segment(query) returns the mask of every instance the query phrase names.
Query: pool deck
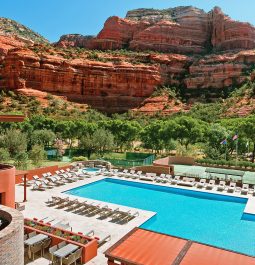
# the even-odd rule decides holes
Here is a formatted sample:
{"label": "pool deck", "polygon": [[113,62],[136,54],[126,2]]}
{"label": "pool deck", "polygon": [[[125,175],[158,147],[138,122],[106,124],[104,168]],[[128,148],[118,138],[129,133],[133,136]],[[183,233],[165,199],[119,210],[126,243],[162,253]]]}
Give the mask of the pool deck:
{"label": "pool deck", "polygon": [[[25,204],[25,210],[22,212],[25,217],[42,219],[48,216],[58,220],[69,222],[73,231],[86,233],[91,230],[95,230],[95,236],[102,238],[110,234],[111,236],[111,240],[99,248],[97,257],[86,264],[91,265],[100,265],[107,264],[107,260],[103,254],[106,250],[134,228],[139,226],[156,214],[155,212],[145,211],[140,209],[132,208],[115,204],[98,201],[97,200],[87,199],[67,194],[63,194],[62,192],[106,178],[105,176],[99,176],[101,175],[71,183],[67,183],[66,185],[43,191],[32,191],[30,187],[27,188],[27,201]],[[47,207],[45,202],[53,196],[57,196],[68,197],[81,201],[94,202],[103,206],[108,205],[111,209],[119,208],[126,211],[130,209],[132,213],[139,211],[139,216],[129,222],[129,223],[122,225],[110,222],[109,219],[103,220],[97,219],[97,216],[89,217],[84,216],[65,211],[62,209],[56,209],[52,207]],[[143,183],[167,187],[171,187],[183,189],[230,196],[249,199],[244,211],[244,213],[255,214],[255,198],[251,195],[241,195],[240,192],[228,193],[227,191],[219,192],[215,187],[211,190],[199,189],[192,187],[187,187],[183,186],[166,184],[127,178],[112,177],[110,178],[134,182]],[[23,201],[23,186],[16,185],[16,201],[21,202]],[[41,258],[27,264],[44,265],[48,264],[48,260]]]}

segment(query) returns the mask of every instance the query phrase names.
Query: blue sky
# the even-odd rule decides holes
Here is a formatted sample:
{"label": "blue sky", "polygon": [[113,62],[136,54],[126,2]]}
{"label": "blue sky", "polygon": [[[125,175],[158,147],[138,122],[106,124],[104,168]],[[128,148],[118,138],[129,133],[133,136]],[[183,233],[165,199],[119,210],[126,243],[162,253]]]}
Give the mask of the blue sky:
{"label": "blue sky", "polygon": [[29,27],[42,35],[51,41],[57,41],[61,35],[69,33],[78,33],[86,35],[95,35],[101,30],[106,19],[110,16],[116,15],[121,17],[125,16],[127,11],[136,8],[165,8],[183,5],[192,5],[203,9],[207,11],[211,10],[216,5],[221,7],[225,13],[229,15],[233,18],[242,21],[247,21],[255,25],[255,17],[254,13],[255,7],[255,0],[166,0],[72,0],[74,1],[66,0],[6,0],[1,2],[0,16],[13,19]]}

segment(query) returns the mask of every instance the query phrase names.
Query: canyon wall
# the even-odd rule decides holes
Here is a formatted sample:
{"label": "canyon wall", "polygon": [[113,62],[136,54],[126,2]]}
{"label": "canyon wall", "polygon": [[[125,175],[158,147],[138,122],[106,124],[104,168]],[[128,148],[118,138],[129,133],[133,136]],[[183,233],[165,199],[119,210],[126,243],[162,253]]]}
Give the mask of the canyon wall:
{"label": "canyon wall", "polygon": [[[128,12],[126,18],[111,17],[106,21],[102,30],[97,36],[88,40],[84,35],[84,41],[81,46],[85,48],[94,49],[108,50],[128,48],[132,50],[141,51],[149,50],[163,52],[169,52],[185,54],[203,54],[214,51],[224,51],[238,49],[251,49],[255,48],[255,28],[250,24],[233,20],[222,12],[220,8],[216,7],[211,11],[207,13],[200,9],[191,6],[183,7],[171,8],[163,10],[149,9],[139,9]],[[70,39],[71,46],[73,46],[73,35],[67,35],[62,37],[56,45],[61,46],[68,44],[68,39]]]}
{"label": "canyon wall", "polygon": [[[178,87],[186,97],[189,103],[212,100],[222,97],[225,89],[233,89],[241,85],[255,68],[255,29],[251,24],[233,21],[218,8],[214,8],[211,12],[207,13],[200,9],[192,7],[180,7],[163,10],[141,9],[128,12],[126,18],[111,17],[106,21],[103,29],[96,37],[73,34],[62,36],[59,42],[54,44],[54,48],[48,45],[34,48],[33,43],[13,37],[0,36],[0,88],[13,89],[34,89],[67,96],[71,100],[88,104],[95,108],[108,112],[121,112],[136,108],[148,112],[152,109],[171,113],[186,108],[183,104],[177,103],[164,96],[152,98],[155,89],[163,86]],[[83,47],[89,49],[114,50],[123,48],[144,52],[138,53],[124,52],[116,55],[112,52],[99,53],[77,49],[80,53],[74,57],[67,51],[58,47],[64,48],[73,47]],[[82,52],[90,53],[90,57],[85,55],[81,58]]]}

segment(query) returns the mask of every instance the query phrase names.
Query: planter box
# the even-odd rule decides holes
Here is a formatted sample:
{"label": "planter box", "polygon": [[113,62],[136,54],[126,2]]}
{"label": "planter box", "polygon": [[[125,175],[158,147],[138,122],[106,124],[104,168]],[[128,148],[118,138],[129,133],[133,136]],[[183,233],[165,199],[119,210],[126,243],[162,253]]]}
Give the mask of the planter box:
{"label": "planter box", "polygon": [[37,233],[45,234],[51,238],[52,242],[51,241],[51,246],[56,245],[61,242],[64,241],[68,244],[69,243],[76,245],[82,248],[82,262],[85,263],[87,262],[96,256],[97,256],[98,243],[97,239],[85,236],[74,232],[52,227],[51,226],[50,224],[47,224],[33,220],[25,218],[25,222],[30,221],[38,225],[55,229],[55,230],[70,234],[72,236],[78,236],[87,241],[86,243],[82,243],[74,241],[69,238],[65,238],[45,231],[40,230],[34,227],[26,225],[25,223],[24,228],[24,230],[28,233],[35,231]]}

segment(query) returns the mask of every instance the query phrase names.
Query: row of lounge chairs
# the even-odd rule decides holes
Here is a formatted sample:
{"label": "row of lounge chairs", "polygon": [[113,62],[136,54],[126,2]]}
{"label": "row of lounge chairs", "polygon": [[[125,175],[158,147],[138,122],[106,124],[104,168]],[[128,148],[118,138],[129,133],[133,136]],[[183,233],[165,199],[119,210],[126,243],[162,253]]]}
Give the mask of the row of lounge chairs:
{"label": "row of lounge chairs", "polygon": [[[75,182],[79,180],[83,180],[87,178],[91,177],[91,175],[84,173],[79,173],[73,170],[67,169],[66,171],[64,170],[55,171],[54,175],[51,174],[51,172],[43,173],[41,179],[38,175],[34,175],[32,180],[27,181],[27,186],[33,186],[32,189],[35,190],[39,190],[44,191],[44,190],[53,188],[57,186],[66,185],[64,184]],[[23,181],[22,185],[24,185],[24,178]]]}
{"label": "row of lounge chairs", "polygon": [[220,192],[226,191],[230,193],[239,192],[243,195],[251,194],[255,196],[255,185],[251,187],[247,184],[242,184],[242,187],[237,187],[237,185],[234,181],[227,185],[226,181],[220,181],[217,185],[215,180],[212,179],[208,181],[207,179],[203,178],[197,182],[195,178],[187,177],[173,176],[169,174],[161,174],[158,176],[154,173],[149,173],[143,174],[142,171],[128,170],[119,171],[116,169],[112,170],[107,172],[103,172],[103,175],[124,178],[138,179],[148,181],[152,181],[156,182],[161,183],[191,187],[195,187],[201,189],[206,188],[204,189],[210,190],[215,189]]}
{"label": "row of lounge chairs", "polygon": [[70,197],[64,198],[53,196],[51,199],[46,202],[47,206],[51,207],[55,207],[57,209],[64,209],[65,211],[72,212],[76,214],[88,216],[88,217],[97,216],[99,220],[100,219],[105,219],[110,218],[110,221],[121,224],[123,224],[127,223],[136,217],[139,216],[139,212],[135,212],[133,213],[129,210],[130,211],[125,211],[118,209],[120,208],[113,209],[111,208],[107,205],[101,206],[101,204],[89,203],[87,201],[83,202],[79,202],[78,199],[76,199],[72,200],[68,198]]}

